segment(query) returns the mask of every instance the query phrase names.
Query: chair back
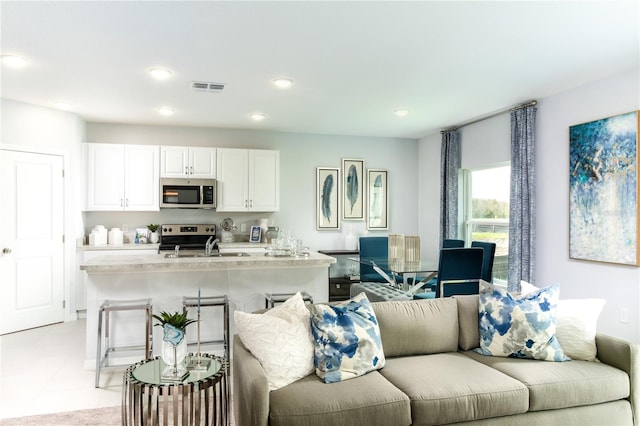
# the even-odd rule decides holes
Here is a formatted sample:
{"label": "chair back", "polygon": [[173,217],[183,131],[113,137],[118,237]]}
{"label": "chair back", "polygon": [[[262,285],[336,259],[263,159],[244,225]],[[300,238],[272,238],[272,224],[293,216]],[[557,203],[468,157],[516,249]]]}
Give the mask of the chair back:
{"label": "chair back", "polygon": [[[359,241],[360,247],[360,257],[388,258],[388,237],[384,237],[360,237]],[[360,263],[360,280],[364,282],[368,281],[377,282],[387,282],[384,278],[374,270],[371,266]]]}
{"label": "chair back", "polygon": [[443,242],[442,248],[460,248],[464,247],[465,243],[465,241],[464,240],[454,239],[444,239]]}
{"label": "chair back", "polygon": [[478,294],[479,290],[479,281],[482,273],[483,249],[479,248],[443,248],[440,252],[436,293],[436,297],[447,297],[458,294]]}
{"label": "chair back", "polygon": [[471,247],[478,247],[484,249],[483,257],[482,276],[481,278],[488,283],[492,283],[492,273],[496,248],[496,244],[495,243],[480,241],[472,241]]}

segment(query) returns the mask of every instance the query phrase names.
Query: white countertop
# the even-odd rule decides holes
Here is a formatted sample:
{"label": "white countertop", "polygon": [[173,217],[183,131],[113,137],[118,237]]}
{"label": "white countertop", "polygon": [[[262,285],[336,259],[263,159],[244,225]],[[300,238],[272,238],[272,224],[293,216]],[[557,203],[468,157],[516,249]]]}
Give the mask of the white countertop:
{"label": "white countertop", "polygon": [[103,256],[83,262],[79,268],[90,274],[97,273],[142,272],[175,271],[231,270],[236,269],[289,268],[329,267],[330,264],[336,263],[336,258],[315,252],[310,252],[308,257],[277,257],[267,256],[261,253],[252,253],[248,256],[209,257],[177,258],[166,258],[164,253],[151,255]]}

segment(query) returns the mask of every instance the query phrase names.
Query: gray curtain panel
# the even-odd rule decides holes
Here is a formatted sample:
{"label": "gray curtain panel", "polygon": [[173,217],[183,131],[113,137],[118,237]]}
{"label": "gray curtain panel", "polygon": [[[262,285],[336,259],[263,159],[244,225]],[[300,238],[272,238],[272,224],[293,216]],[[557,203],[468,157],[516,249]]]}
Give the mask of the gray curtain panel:
{"label": "gray curtain panel", "polygon": [[533,282],[535,266],[536,206],[535,194],[536,190],[535,167],[535,123],[537,109],[532,106],[511,110],[511,173],[510,196],[509,235],[508,268],[508,291],[520,291],[520,280]]}
{"label": "gray curtain panel", "polygon": [[453,238],[457,238],[458,220],[458,177],[460,165],[460,150],[457,130],[448,130],[442,132],[441,153],[441,185],[440,208],[440,219],[441,223],[440,234],[440,248],[444,239]]}

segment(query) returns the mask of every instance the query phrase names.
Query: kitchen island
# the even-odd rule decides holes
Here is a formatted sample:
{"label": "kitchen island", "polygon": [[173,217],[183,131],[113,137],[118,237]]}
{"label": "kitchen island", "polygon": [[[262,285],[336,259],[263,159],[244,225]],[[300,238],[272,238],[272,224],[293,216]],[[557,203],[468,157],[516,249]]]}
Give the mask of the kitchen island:
{"label": "kitchen island", "polygon": [[[328,302],[328,267],[336,262],[335,258],[311,251],[307,257],[277,257],[267,256],[263,253],[251,253],[241,256],[166,258],[164,254],[98,257],[82,263],[79,268],[86,273],[86,293],[87,311],[85,369],[95,366],[98,309],[104,300],[141,299],[151,298],[154,314],[182,310],[182,296],[196,297],[200,288],[201,297],[227,295],[230,301],[230,334],[236,332],[233,317],[234,309],[249,312],[264,308],[265,293],[293,293],[304,290],[311,295],[315,302]],[[113,346],[141,344],[144,320],[141,312],[112,313],[115,317],[110,338]],[[222,309],[202,308],[201,340],[222,340]],[[162,328],[154,327],[154,354],[159,356],[162,345]],[[195,341],[197,327],[193,325],[187,328],[188,342]],[[189,318],[195,318],[196,312],[190,311]],[[222,354],[221,348],[215,353]]]}

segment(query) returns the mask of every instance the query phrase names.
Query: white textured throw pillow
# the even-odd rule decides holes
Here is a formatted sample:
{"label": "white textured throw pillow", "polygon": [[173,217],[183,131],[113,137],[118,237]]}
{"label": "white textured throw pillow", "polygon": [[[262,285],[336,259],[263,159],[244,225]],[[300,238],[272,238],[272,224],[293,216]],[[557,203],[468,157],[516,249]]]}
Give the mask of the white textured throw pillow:
{"label": "white textured throw pillow", "polygon": [[[602,299],[592,298],[590,299],[562,299],[558,301],[557,316],[556,336],[565,354],[575,360],[596,361],[597,349],[595,341],[597,322],[606,300]],[[521,281],[521,294],[528,294],[538,290],[539,288],[525,281]]]}
{"label": "white textured throw pillow", "polygon": [[575,360],[596,361],[597,349],[595,341],[597,321],[600,314],[606,301],[603,299],[567,299],[565,300],[559,300],[557,313],[558,317],[556,332],[556,336],[565,354]]}
{"label": "white textured throw pillow", "polygon": [[254,314],[238,311],[234,312],[234,317],[239,336],[245,346],[260,361],[268,380],[269,390],[275,390],[287,385],[314,372],[314,345],[311,337],[310,324],[310,312],[305,306],[301,294],[299,292],[285,302],[262,314]]}

